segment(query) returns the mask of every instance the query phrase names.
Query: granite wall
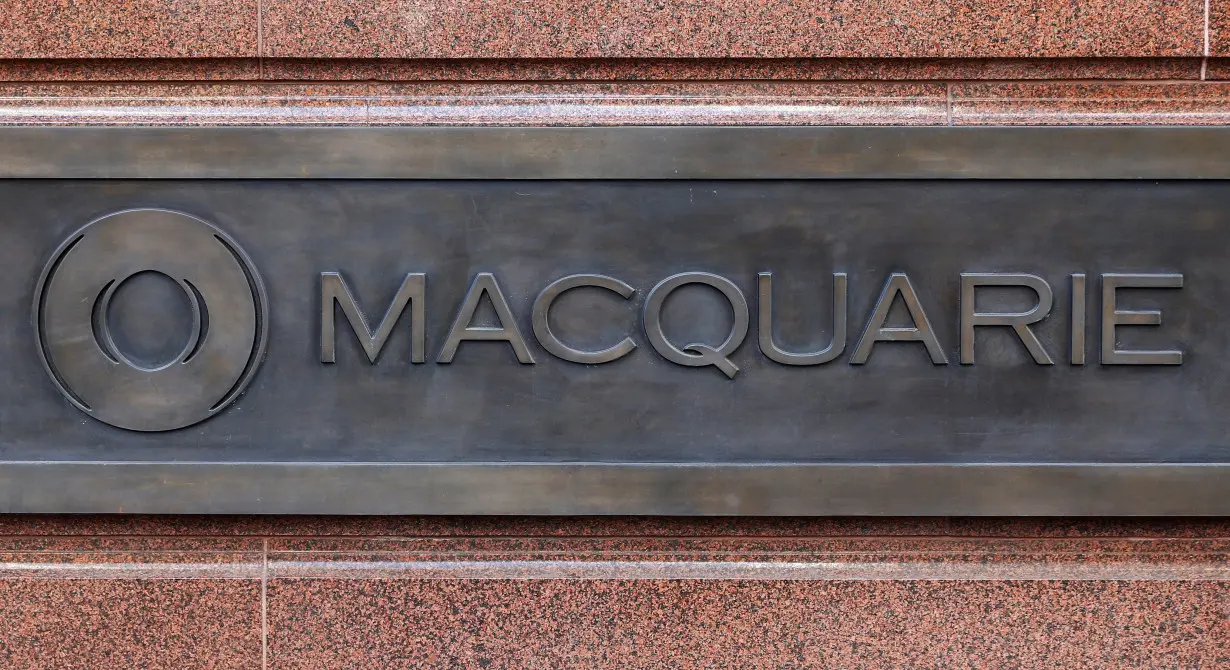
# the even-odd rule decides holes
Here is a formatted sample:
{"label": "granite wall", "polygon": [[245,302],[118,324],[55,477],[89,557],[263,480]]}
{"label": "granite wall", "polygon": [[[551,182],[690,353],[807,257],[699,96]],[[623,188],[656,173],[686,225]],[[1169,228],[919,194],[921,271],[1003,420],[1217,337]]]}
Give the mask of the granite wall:
{"label": "granite wall", "polygon": [[[1230,520],[789,519],[144,517],[0,517],[0,668],[398,668],[1230,667]],[[927,124],[1220,124],[1229,120],[1230,0],[601,0],[9,0],[0,3],[0,124]]]}

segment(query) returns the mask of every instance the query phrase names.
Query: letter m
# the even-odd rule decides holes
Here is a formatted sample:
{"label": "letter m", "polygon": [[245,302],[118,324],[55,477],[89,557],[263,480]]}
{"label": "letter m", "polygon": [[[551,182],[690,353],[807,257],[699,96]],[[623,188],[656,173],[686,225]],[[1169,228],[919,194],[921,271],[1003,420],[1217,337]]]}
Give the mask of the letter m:
{"label": "letter m", "polygon": [[421,273],[408,273],[374,332],[370,329],[369,322],[357,304],[353,294],[340,273],[336,272],[321,272],[321,363],[336,363],[335,305],[341,309],[363,349],[370,363],[375,363],[392,331],[408,304],[411,306],[411,363],[425,363],[425,291],[426,275]]}

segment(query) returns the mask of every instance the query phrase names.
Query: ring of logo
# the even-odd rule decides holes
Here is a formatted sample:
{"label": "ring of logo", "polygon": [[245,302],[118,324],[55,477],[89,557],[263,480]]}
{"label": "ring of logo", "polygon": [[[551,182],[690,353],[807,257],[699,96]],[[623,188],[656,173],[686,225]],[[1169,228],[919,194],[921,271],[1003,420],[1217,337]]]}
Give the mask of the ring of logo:
{"label": "ring of logo", "polygon": [[[50,258],[36,286],[34,308],[36,336],[44,365],[60,392],[84,413],[111,425],[135,431],[167,431],[192,425],[215,415],[235,399],[252,380],[264,355],[268,335],[267,298],[261,279],[248,256],[234,240],[213,225],[184,213],[158,209],[134,209],[114,213],[93,221],[69,237]],[[193,314],[192,334],[187,345],[174,362],[155,368],[141,367],[117,352],[106,327],[105,310],[115,289],[127,278],[144,271],[157,271],[173,279],[187,293]]]}

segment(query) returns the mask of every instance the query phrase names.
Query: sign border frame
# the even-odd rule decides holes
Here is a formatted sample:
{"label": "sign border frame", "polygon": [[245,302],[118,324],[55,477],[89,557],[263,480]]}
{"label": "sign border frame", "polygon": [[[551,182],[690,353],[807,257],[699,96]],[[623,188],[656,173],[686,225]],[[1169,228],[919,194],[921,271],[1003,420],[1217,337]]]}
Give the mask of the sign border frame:
{"label": "sign border frame", "polygon": [[1230,179],[1230,131],[1217,127],[894,127],[687,126],[557,127],[85,127],[17,126],[0,128],[0,179],[147,179],[655,179]]}
{"label": "sign border frame", "polygon": [[1230,513],[1230,464],[857,464],[445,463],[323,463],[97,462],[7,462],[0,465],[0,513],[274,514],[349,515],[595,515],[756,516],[1224,516]]}
{"label": "sign border frame", "polygon": [[[0,513],[495,515],[875,516],[1230,516],[1230,463],[842,463],[425,463],[0,461]],[[1230,179],[1230,129],[1213,127],[647,127],[23,127],[0,128],[0,179],[641,179],[664,180],[715,179],[1109,179]]]}

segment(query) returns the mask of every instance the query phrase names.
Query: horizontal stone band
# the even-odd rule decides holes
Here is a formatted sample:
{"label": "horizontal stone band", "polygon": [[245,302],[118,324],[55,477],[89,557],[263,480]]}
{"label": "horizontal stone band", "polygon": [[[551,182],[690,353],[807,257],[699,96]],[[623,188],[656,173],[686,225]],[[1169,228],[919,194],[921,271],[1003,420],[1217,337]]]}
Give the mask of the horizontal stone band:
{"label": "horizontal stone band", "polygon": [[325,514],[458,514],[506,515],[597,514],[712,515],[1065,516],[1230,515],[1230,464],[966,465],[906,464],[777,465],[773,464],[562,464],[230,463],[14,462],[0,464],[0,513],[67,512]]}

